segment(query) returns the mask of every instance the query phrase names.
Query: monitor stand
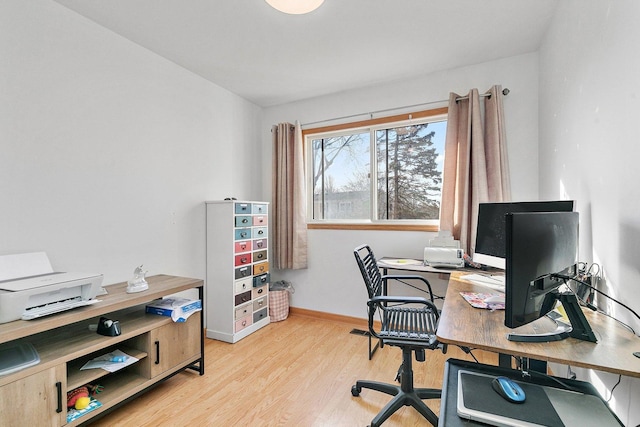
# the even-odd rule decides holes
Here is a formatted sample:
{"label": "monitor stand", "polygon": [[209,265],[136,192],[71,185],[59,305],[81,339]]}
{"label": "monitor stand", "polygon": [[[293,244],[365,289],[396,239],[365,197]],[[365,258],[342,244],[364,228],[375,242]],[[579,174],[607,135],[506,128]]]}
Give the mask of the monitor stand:
{"label": "monitor stand", "polygon": [[523,334],[511,333],[507,334],[507,340],[517,342],[541,342],[558,341],[570,337],[596,343],[597,340],[578,302],[576,295],[571,292],[554,292],[548,294],[543,304],[542,313],[548,313],[555,306],[555,302],[559,301],[563,306],[569,320],[571,326],[564,326],[554,320],[557,326],[556,330],[552,332],[541,334]]}

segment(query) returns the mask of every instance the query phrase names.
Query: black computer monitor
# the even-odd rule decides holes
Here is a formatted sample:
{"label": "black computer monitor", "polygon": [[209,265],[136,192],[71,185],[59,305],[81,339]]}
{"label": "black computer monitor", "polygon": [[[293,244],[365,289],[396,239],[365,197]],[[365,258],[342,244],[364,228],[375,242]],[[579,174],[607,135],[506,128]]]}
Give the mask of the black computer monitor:
{"label": "black computer monitor", "polygon": [[505,269],[505,218],[506,213],[523,212],[571,212],[574,208],[574,202],[570,200],[565,200],[561,201],[536,201],[514,202],[484,203],[479,203],[476,242],[473,257],[474,262],[496,268],[501,269]]}
{"label": "black computer monitor", "polygon": [[579,305],[576,297],[571,290],[562,291],[558,289],[570,278],[575,277],[578,272],[578,251],[579,217],[577,212],[520,212],[506,214],[505,221],[506,255],[505,284],[505,325],[510,328],[515,328],[534,321],[550,312],[555,306],[557,301],[561,302],[571,324],[570,328],[559,326],[557,330],[547,334],[509,334],[508,338],[513,341],[525,341],[534,342],[559,340],[569,336],[595,342],[595,337]]}

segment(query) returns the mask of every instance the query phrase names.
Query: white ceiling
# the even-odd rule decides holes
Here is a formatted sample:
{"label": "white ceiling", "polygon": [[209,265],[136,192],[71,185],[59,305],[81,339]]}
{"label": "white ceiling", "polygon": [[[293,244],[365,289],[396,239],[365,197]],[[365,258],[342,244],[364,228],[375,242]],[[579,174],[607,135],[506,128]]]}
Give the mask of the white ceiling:
{"label": "white ceiling", "polygon": [[419,76],[429,73],[537,51],[559,0],[328,0],[315,12],[305,15],[288,15],[274,10],[263,0],[56,0],[56,1],[103,26],[260,106],[270,106],[307,98]]}

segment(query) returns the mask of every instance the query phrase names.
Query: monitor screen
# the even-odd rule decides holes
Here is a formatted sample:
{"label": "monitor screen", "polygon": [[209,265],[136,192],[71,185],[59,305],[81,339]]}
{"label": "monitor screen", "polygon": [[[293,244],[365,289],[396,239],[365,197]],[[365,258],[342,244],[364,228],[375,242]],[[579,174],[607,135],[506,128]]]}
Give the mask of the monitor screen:
{"label": "monitor screen", "polygon": [[554,308],[556,297],[548,294],[556,291],[566,281],[554,275],[576,277],[578,265],[578,212],[548,212],[546,213],[511,213],[506,215],[505,323],[507,327],[514,328],[536,320]]}
{"label": "monitor screen", "polygon": [[484,203],[479,204],[477,230],[475,248],[473,256],[473,261],[477,263],[505,270],[505,257],[506,253],[505,232],[505,216],[507,213],[524,212],[571,212],[574,208],[574,201],[532,201],[530,202],[518,202]]}

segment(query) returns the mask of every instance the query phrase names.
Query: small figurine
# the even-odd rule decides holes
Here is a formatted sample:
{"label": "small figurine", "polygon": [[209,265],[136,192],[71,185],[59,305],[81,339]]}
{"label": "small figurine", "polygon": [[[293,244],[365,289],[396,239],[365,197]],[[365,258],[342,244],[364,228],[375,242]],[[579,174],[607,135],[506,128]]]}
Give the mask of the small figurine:
{"label": "small figurine", "polygon": [[129,293],[135,293],[144,291],[148,289],[148,284],[145,279],[147,271],[143,270],[143,265],[141,265],[134,270],[134,278],[128,281],[128,284],[126,292]]}

